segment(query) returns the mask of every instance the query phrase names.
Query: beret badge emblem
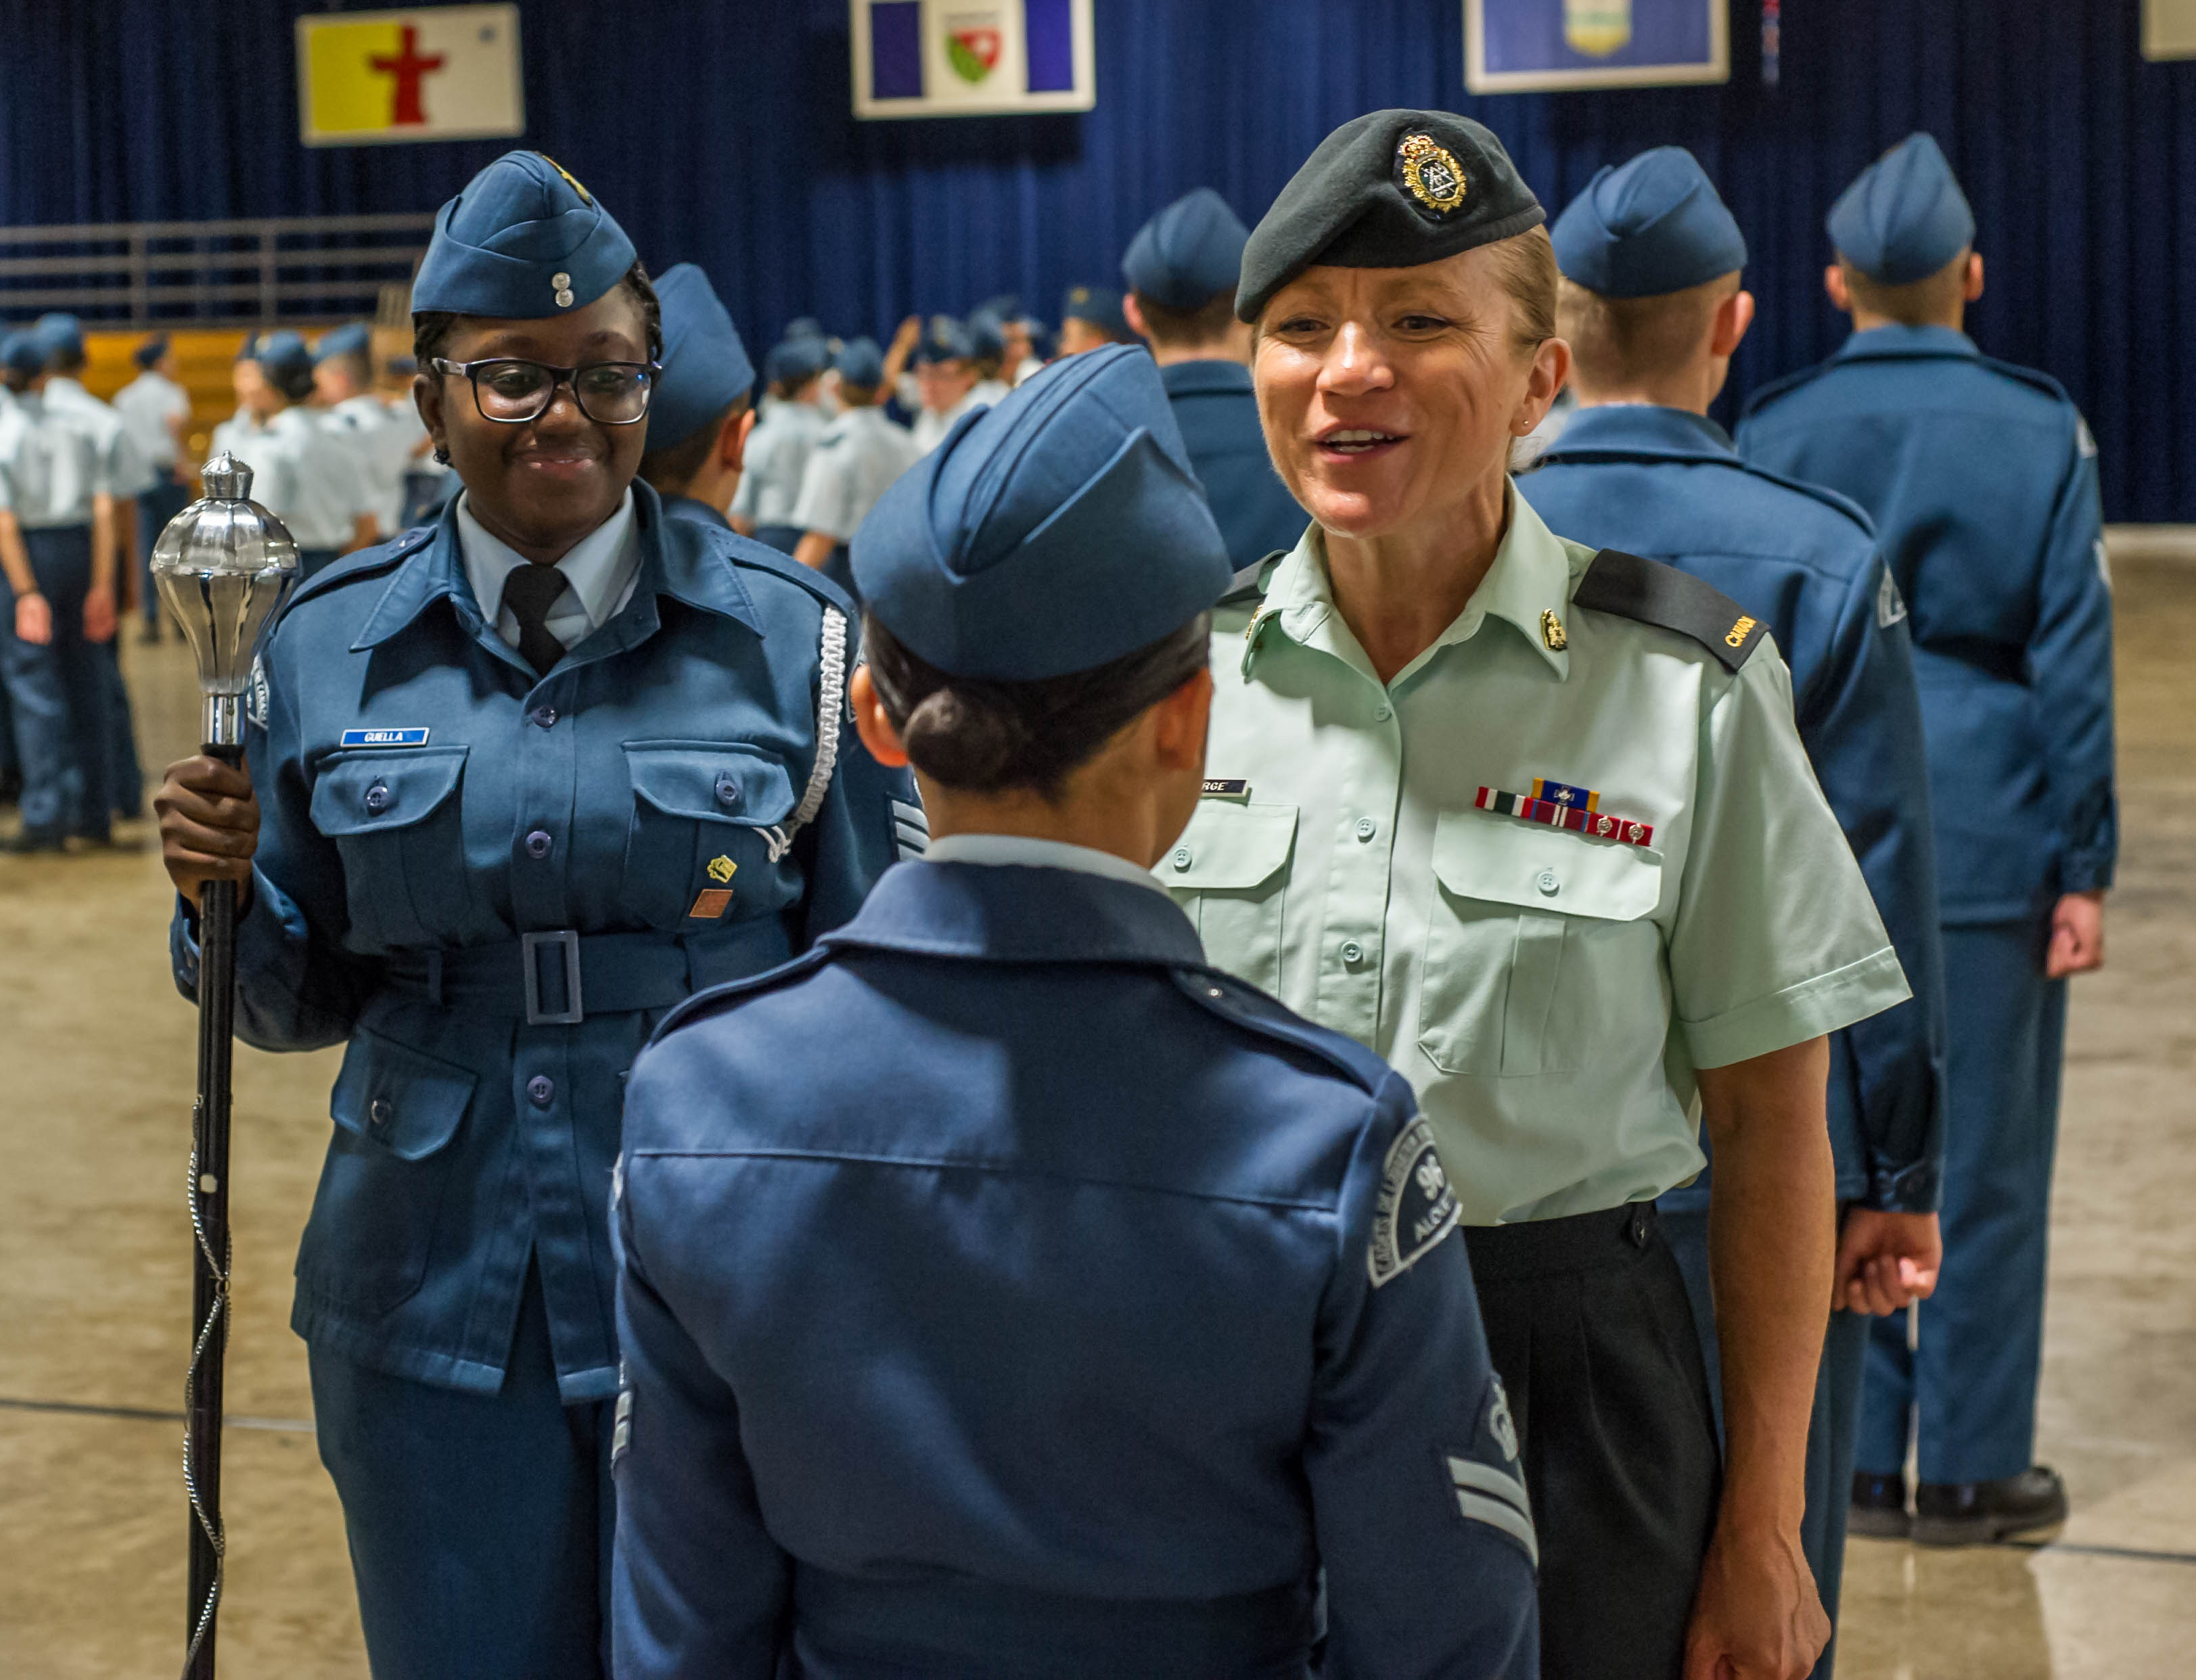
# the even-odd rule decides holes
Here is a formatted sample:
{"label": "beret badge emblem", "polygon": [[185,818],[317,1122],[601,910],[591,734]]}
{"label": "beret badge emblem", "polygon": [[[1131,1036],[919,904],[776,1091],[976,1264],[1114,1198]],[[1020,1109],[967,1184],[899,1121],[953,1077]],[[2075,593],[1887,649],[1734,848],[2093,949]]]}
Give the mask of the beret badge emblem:
{"label": "beret badge emblem", "polygon": [[1436,213],[1445,215],[1459,208],[1465,199],[1467,188],[1464,172],[1454,155],[1422,132],[1406,136],[1397,148],[1403,184],[1416,199]]}

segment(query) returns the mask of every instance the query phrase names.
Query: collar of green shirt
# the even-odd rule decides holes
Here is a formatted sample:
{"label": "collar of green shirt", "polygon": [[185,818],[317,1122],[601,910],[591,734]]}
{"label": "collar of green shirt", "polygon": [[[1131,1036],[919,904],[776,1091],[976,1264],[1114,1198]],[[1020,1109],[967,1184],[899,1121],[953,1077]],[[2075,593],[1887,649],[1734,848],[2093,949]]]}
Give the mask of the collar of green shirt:
{"label": "collar of green shirt", "polygon": [[[1566,649],[1549,646],[1548,626],[1561,626],[1568,612],[1572,579],[1570,552],[1511,485],[1507,491],[1509,520],[1493,564],[1459,616],[1386,686],[1395,690],[1407,683],[1447,647],[1470,641],[1489,619],[1497,619],[1515,630],[1548,663],[1559,679],[1568,679],[1569,657]],[[1242,673],[1249,679],[1266,632],[1274,630],[1300,646],[1338,658],[1378,682],[1370,661],[1334,603],[1321,529],[1315,523],[1269,576],[1259,609],[1246,631]]]}

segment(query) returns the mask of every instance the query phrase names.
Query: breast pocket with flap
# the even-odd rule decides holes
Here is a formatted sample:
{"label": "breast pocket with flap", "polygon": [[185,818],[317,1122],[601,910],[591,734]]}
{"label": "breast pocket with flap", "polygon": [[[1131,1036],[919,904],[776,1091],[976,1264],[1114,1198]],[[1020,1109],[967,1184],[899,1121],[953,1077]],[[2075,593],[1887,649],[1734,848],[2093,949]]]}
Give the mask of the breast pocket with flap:
{"label": "breast pocket with flap", "polygon": [[464,931],[471,890],[465,863],[460,791],[468,748],[459,745],[341,756],[325,761],[315,781],[309,811],[313,826],[334,841],[341,857],[353,944],[383,949],[442,944]]}
{"label": "breast pocket with flap", "polygon": [[1280,990],[1286,878],[1298,814],[1294,805],[1248,804],[1218,799],[1201,800],[1186,831],[1156,867],[1155,873],[1194,921],[1211,962],[1271,993]]}
{"label": "breast pocket with flap", "polygon": [[791,772],[783,759],[760,748],[740,742],[662,741],[623,743],[634,798],[627,849],[623,897],[627,908],[655,927],[694,927],[690,913],[700,909],[714,921],[737,904],[746,909],[780,908],[771,861],[771,832],[791,815],[795,803]]}
{"label": "breast pocket with flap", "polygon": [[1472,809],[1443,813],[1438,820],[1431,862],[1436,880],[1424,950],[1418,1042],[1422,1051],[1445,1073],[1509,1077],[1567,1073],[1580,1067],[1594,1032],[1595,1001],[1609,971],[1652,986],[1661,932],[1649,921],[1661,901],[1661,854]]}

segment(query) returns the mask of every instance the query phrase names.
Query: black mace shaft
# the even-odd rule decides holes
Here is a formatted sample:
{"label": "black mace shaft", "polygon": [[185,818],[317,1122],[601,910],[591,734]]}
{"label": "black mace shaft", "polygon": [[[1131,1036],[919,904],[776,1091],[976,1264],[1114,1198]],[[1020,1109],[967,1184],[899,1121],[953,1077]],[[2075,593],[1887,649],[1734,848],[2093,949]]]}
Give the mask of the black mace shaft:
{"label": "black mace shaft", "polygon": [[[190,1505],[188,1647],[184,1680],[215,1680],[216,1622],[222,1585],[225,1544],[220,1498],[224,1354],[230,1318],[229,1156],[237,904],[237,883],[214,880],[201,887],[199,920],[198,1087],[188,1195],[194,1244],[191,1362],[186,1382],[185,1475]],[[233,764],[242,762],[240,746],[208,743],[205,753]]]}

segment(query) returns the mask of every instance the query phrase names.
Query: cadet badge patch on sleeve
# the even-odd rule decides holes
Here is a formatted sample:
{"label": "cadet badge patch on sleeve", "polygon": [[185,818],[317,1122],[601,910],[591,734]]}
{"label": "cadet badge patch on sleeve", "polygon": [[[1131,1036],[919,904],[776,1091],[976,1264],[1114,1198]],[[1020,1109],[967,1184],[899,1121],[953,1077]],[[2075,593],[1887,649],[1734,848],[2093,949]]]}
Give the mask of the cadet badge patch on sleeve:
{"label": "cadet badge patch on sleeve", "polygon": [[1878,592],[1877,616],[1880,627],[1887,629],[1908,616],[1907,606],[1887,565],[1883,571]]}
{"label": "cadet badge patch on sleeve", "polygon": [[1460,1207],[1446,1177],[1429,1123],[1421,1117],[1398,1135],[1385,1157],[1367,1255],[1369,1279],[1376,1290],[1399,1276],[1454,1231],[1459,1222]]}
{"label": "cadet badge patch on sleeve", "polygon": [[263,730],[267,726],[269,702],[269,688],[262,656],[256,655],[251,667],[245,711],[248,721]]}

